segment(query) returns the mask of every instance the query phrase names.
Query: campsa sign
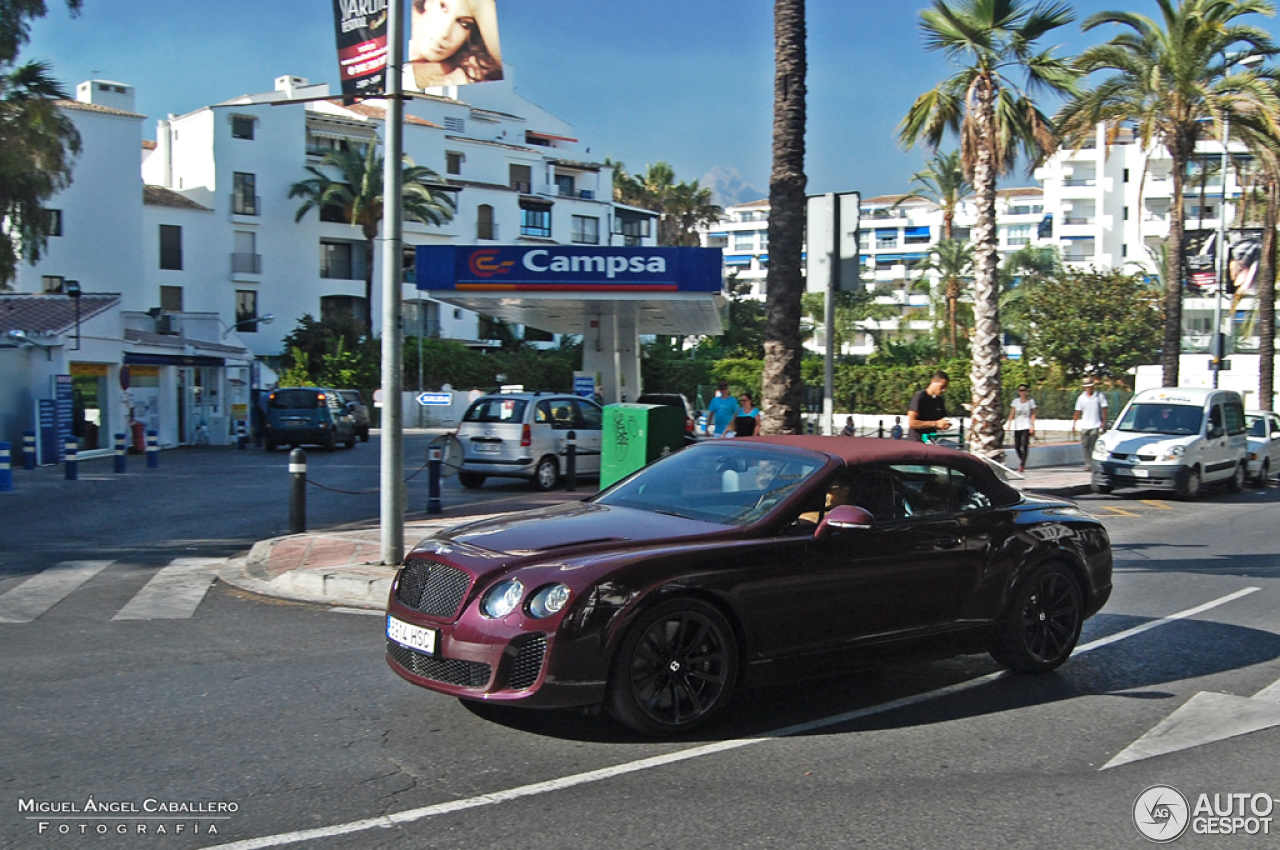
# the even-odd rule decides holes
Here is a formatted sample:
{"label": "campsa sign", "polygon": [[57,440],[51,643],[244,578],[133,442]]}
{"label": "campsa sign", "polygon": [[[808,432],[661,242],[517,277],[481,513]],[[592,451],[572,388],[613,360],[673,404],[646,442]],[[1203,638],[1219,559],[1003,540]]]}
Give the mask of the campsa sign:
{"label": "campsa sign", "polygon": [[719,292],[722,287],[722,261],[720,249],[669,247],[637,247],[631,248],[544,246],[418,246],[416,253],[418,287],[423,290],[588,292],[592,291]]}

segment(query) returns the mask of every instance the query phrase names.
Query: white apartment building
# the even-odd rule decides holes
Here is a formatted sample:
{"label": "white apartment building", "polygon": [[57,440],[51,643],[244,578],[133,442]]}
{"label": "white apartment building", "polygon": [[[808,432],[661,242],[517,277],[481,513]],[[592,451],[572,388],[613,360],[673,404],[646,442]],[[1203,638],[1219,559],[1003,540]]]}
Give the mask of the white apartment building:
{"label": "white apartment building", "polygon": [[[56,227],[41,261],[19,266],[15,292],[56,296],[74,279],[84,293],[114,293],[123,316],[132,316],[129,334],[181,340],[169,367],[158,367],[161,397],[178,399],[176,412],[160,424],[162,444],[191,442],[204,424],[212,442],[226,442],[248,399],[225,402],[210,417],[209,398],[233,399],[233,388],[266,384],[241,358],[229,373],[230,359],[210,356],[200,345],[222,346],[275,363],[286,337],[304,314],[320,320],[342,313],[364,316],[365,270],[372,263],[375,333],[380,332],[381,242],[369,257],[361,230],[314,209],[295,221],[302,199],[289,197],[290,186],[309,177],[326,151],[343,148],[361,151],[382,139],[385,112],[375,101],[346,106],[322,84],[282,75],[268,92],[242,96],[156,121],[154,141],[143,139],[145,117],[136,112],[133,86],[105,80],[85,81],[62,107],[81,133],[83,148],[70,186],[49,201]],[[655,213],[612,202],[612,169],[575,138],[572,126],[519,96],[509,67],[505,81],[451,89],[439,94],[417,95],[405,105],[404,152],[414,163],[433,169],[456,204],[455,218],[439,227],[405,219],[402,276],[406,333],[452,337],[480,347],[492,343],[485,319],[475,313],[424,297],[414,283],[413,248],[425,244],[546,244],[644,246],[656,244]],[[116,380],[131,341],[122,339],[109,363],[79,367],[109,384]],[[550,338],[528,327],[527,339]]]}
{"label": "white apartment building", "polygon": [[[1172,194],[1172,163],[1164,148],[1145,149],[1124,132],[1109,143],[1101,126],[1095,138],[1079,150],[1059,150],[1033,173],[1039,186],[1000,189],[996,200],[1000,253],[1006,255],[1026,245],[1056,246],[1068,268],[1116,268],[1156,276],[1161,248],[1168,236]],[[942,211],[934,202],[902,195],[886,195],[862,199],[859,237],[864,286],[876,293],[879,302],[899,307],[898,319],[867,324],[886,335],[928,331],[929,284],[936,285],[936,275],[917,270],[943,235]],[[768,258],[767,229],[769,202],[764,200],[727,207],[723,218],[703,235],[703,245],[724,249],[726,275],[748,283],[751,296],[764,297]],[[1233,228],[1242,188],[1237,169],[1250,160],[1243,146],[1232,144],[1231,155],[1235,164],[1224,180],[1215,165],[1222,152],[1220,143],[1210,140],[1200,143],[1195,171],[1186,179],[1184,216],[1187,230],[1217,231],[1225,208],[1227,229]],[[1207,352],[1216,298],[1191,292],[1184,300],[1184,352]],[[968,239],[977,213],[970,199],[960,204],[954,223],[954,238]],[[1254,306],[1253,298],[1240,298],[1233,316],[1229,297],[1223,309],[1239,331]],[[871,335],[862,335],[842,353],[867,355],[875,348]],[[1237,333],[1236,346],[1247,351],[1257,347],[1256,330],[1253,335]],[[820,328],[809,346],[820,351],[824,346]],[[1205,162],[1210,164],[1206,180],[1199,179]]]}

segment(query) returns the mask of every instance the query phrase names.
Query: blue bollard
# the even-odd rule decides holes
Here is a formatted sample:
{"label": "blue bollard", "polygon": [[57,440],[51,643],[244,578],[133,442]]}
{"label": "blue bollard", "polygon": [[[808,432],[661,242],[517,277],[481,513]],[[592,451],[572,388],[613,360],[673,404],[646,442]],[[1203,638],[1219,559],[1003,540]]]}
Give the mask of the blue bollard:
{"label": "blue bollard", "polygon": [[158,467],[158,435],[156,431],[152,430],[147,430],[147,467],[153,469]]}
{"label": "blue bollard", "polygon": [[248,434],[246,424],[243,420],[237,420],[235,426],[237,440],[237,450],[246,450],[248,443]]}
{"label": "blue bollard", "polygon": [[36,435],[34,431],[24,431],[24,470],[31,471],[35,469],[37,457],[36,446]]}
{"label": "blue bollard", "polygon": [[0,492],[5,491],[11,491],[13,488],[13,484],[11,462],[11,444],[8,442],[0,442]]}
{"label": "blue bollard", "polygon": [[126,463],[127,465],[125,435],[118,433],[114,435],[114,452],[115,458],[114,471],[118,474],[122,474],[126,472]]}
{"label": "blue bollard", "polygon": [[75,440],[69,440],[65,442],[64,448],[65,480],[72,481],[78,480],[78,468],[77,457],[78,445]]}

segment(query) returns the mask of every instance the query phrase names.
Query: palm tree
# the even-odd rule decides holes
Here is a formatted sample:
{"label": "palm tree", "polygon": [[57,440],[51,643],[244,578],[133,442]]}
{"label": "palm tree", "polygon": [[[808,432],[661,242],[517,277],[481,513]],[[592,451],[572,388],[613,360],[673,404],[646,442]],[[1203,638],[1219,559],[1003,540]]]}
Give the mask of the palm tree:
{"label": "palm tree", "polygon": [[916,269],[923,272],[937,271],[945,305],[948,351],[950,357],[957,357],[957,307],[962,290],[972,279],[974,253],[972,243],[951,239],[945,239],[932,246],[929,258]]}
{"label": "palm tree", "polygon": [[74,156],[80,152],[80,137],[73,123],[56,103],[68,97],[44,63],[30,62],[0,74],[0,222],[0,289],[5,289],[15,275],[19,259],[37,262],[48,242],[50,217],[43,205],[54,194],[70,185]]}
{"label": "palm tree", "polygon": [[1080,73],[1114,72],[1064,105],[1055,119],[1066,141],[1079,146],[1094,133],[1099,122],[1111,129],[1125,123],[1132,125],[1136,139],[1147,148],[1162,145],[1171,157],[1173,186],[1168,243],[1168,270],[1165,281],[1163,346],[1161,356],[1164,386],[1178,385],[1181,345],[1185,175],[1199,140],[1208,132],[1209,121],[1220,138],[1227,122],[1255,120],[1276,129],[1277,95],[1271,84],[1274,71],[1236,70],[1230,50],[1240,49],[1251,55],[1270,56],[1277,51],[1267,31],[1240,21],[1247,16],[1275,14],[1270,0],[1156,0],[1161,13],[1160,21],[1130,12],[1103,12],[1090,16],[1083,25],[1086,31],[1111,23],[1125,28],[1109,42],[1088,49],[1075,60]]}
{"label": "palm tree", "polygon": [[761,432],[768,434],[798,434],[801,429],[802,380],[801,299],[805,286],[800,267],[804,241],[806,176],[804,168],[806,113],[806,76],[807,70],[805,0],[774,0],[775,63],[772,158],[768,231],[770,259],[766,282],[766,328],[762,379]]}
{"label": "palm tree", "polygon": [[913,174],[911,180],[920,186],[897,201],[896,206],[913,199],[921,198],[933,202],[941,209],[943,216],[943,240],[952,240],[954,231],[954,219],[962,199],[973,191],[966,177],[959,150],[946,151],[935,151],[924,169]]}
{"label": "palm tree", "polygon": [[695,246],[699,244],[699,228],[714,223],[723,213],[723,209],[713,202],[710,188],[700,186],[699,181],[677,183],[674,170],[666,161],[647,165],[645,173],[633,175],[626,172],[624,163],[606,160],[606,164],[614,166],[613,190],[615,200],[630,205],[659,212],[658,233],[658,244],[665,246]]}
{"label": "palm tree", "polygon": [[[1004,416],[1000,378],[1002,354],[997,285],[998,239],[995,214],[997,177],[1012,170],[1021,152],[1036,162],[1057,147],[1049,121],[1026,92],[1033,88],[1061,94],[1074,94],[1076,75],[1069,65],[1054,56],[1052,48],[1039,51],[1037,40],[1075,19],[1067,3],[1044,0],[1033,5],[1023,0],[934,0],[932,8],[921,12],[921,28],[928,50],[942,50],[959,69],[957,73],[916,99],[899,127],[900,139],[909,147],[923,140],[936,149],[948,130],[958,133],[964,173],[974,187],[977,212],[974,230],[974,326],[972,378],[972,444],[976,453],[991,455],[998,453]],[[1008,76],[1013,70],[1026,73],[1026,91],[1015,84]]]}
{"label": "palm tree", "polygon": [[[374,245],[383,219],[384,159],[376,145],[369,144],[363,152],[346,149],[327,152],[317,166],[306,166],[312,176],[291,186],[288,197],[304,199],[295,216],[295,221],[301,221],[310,209],[338,211],[344,221],[360,228],[365,241],[365,329],[372,334],[372,306]],[[450,194],[438,188],[446,182],[435,172],[424,166],[417,166],[406,156],[402,168],[402,204],[405,217],[438,226],[452,219],[456,203]],[[341,176],[335,180],[325,172],[324,168],[335,169]]]}

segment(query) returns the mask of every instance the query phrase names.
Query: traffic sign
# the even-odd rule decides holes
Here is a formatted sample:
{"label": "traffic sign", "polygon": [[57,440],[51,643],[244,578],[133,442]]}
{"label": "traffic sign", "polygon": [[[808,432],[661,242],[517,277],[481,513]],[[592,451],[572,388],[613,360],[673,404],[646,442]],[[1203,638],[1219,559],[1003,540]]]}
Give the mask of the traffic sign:
{"label": "traffic sign", "polygon": [[417,402],[423,406],[448,406],[452,404],[452,392],[423,392],[416,397]]}

